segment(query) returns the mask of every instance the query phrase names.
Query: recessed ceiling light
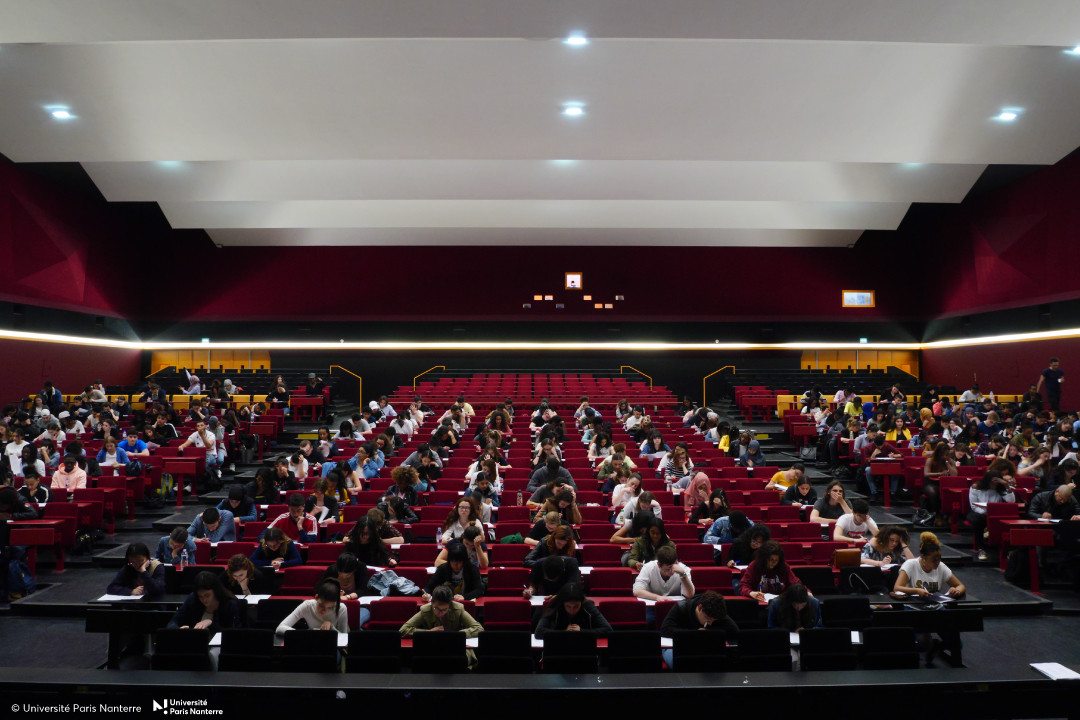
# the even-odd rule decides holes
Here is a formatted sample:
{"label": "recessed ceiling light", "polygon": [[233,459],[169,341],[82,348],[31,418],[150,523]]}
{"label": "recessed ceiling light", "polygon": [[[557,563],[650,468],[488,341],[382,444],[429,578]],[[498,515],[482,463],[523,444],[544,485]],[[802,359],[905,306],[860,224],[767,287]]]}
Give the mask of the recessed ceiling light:
{"label": "recessed ceiling light", "polygon": [[54,119],[63,120],[67,120],[75,118],[75,117],[66,106],[46,106],[45,109]]}
{"label": "recessed ceiling light", "polygon": [[997,116],[997,120],[1010,121],[1014,120],[1019,116],[1015,113],[1011,112],[1003,112]]}
{"label": "recessed ceiling light", "polygon": [[992,118],[993,119],[1002,122],[1011,122],[1016,120],[1023,112],[1023,108],[1013,107],[1006,107],[1001,109],[1000,113]]}
{"label": "recessed ceiling light", "polygon": [[580,33],[573,33],[564,40],[565,44],[578,47],[588,45],[589,41],[585,35]]}
{"label": "recessed ceiling light", "polygon": [[1077,46],[1070,49],[1066,49],[1064,52],[1068,54],[1073,55],[1080,56],[1080,45]]}
{"label": "recessed ceiling light", "polygon": [[579,117],[585,115],[585,110],[583,106],[579,104],[568,104],[563,106],[563,114],[569,117]]}

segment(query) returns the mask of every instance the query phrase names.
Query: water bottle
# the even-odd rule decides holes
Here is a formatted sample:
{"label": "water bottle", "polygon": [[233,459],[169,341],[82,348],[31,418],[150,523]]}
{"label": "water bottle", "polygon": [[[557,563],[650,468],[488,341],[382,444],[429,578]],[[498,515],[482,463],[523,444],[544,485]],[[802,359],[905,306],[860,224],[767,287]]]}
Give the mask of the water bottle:
{"label": "water bottle", "polygon": [[523,503],[522,504],[523,497],[522,492],[520,489],[517,491],[516,498],[516,505],[520,507]]}
{"label": "water bottle", "polygon": [[180,558],[180,565],[181,571],[189,565],[189,557],[186,549],[182,551]]}

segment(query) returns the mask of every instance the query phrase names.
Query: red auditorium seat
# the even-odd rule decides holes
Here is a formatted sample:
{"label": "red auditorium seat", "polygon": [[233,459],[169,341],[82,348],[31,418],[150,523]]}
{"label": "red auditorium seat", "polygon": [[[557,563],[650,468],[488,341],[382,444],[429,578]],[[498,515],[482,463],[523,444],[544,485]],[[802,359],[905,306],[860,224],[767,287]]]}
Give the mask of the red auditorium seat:
{"label": "red auditorium seat", "polygon": [[590,574],[585,577],[588,595],[607,596],[625,596],[632,595],[632,589],[634,574],[630,568],[594,567]]}
{"label": "red auditorium seat", "polygon": [[635,598],[604,598],[595,602],[598,609],[614,630],[642,630],[647,629],[646,618],[646,604]]}

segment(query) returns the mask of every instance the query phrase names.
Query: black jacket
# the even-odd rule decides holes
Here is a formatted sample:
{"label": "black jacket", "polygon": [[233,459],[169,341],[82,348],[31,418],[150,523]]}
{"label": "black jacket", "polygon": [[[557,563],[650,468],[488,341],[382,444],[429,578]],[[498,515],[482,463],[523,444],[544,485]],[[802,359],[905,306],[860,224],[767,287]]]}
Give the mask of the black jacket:
{"label": "black jacket", "polygon": [[606,619],[591,601],[586,600],[582,603],[579,612],[572,618],[566,615],[561,608],[542,616],[535,630],[535,636],[540,639],[544,634],[547,630],[565,630],[571,624],[576,624],[584,631],[592,631],[601,636],[605,636],[611,632],[612,628]]}
{"label": "black jacket", "polygon": [[[239,628],[244,627],[244,621],[243,614],[240,609],[240,603],[233,597],[220,603],[218,609],[212,616],[211,632],[217,632],[224,628]],[[186,626],[192,628],[202,620],[205,609],[196,592],[192,592],[178,609],[168,624],[168,628],[177,628]]]}
{"label": "black jacket", "polygon": [[[698,621],[695,610],[701,601],[701,595],[674,603],[662,623],[660,630],[661,636],[672,637],[677,630],[701,630],[704,626]],[[739,629],[735,622],[726,615],[705,629],[711,631],[724,631],[727,639],[735,640]]]}
{"label": "black jacket", "polygon": [[[470,562],[465,562],[463,566],[463,592],[461,593],[466,600],[471,600],[484,595],[485,590],[481,576],[477,567]],[[425,588],[425,592],[430,593],[438,586],[445,583],[452,583],[452,569],[448,562],[437,567],[435,573],[431,576]]]}

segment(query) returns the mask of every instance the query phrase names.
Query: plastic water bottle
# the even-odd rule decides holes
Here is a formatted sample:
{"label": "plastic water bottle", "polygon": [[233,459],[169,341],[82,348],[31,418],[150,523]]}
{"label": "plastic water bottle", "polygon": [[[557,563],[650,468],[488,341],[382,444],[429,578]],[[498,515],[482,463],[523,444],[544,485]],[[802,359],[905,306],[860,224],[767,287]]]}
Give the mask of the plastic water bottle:
{"label": "plastic water bottle", "polygon": [[516,498],[516,505],[520,507],[523,503],[522,504],[523,497],[522,492],[520,489],[517,491]]}
{"label": "plastic water bottle", "polygon": [[189,557],[186,549],[182,551],[180,559],[180,567],[182,570],[189,565]]}

